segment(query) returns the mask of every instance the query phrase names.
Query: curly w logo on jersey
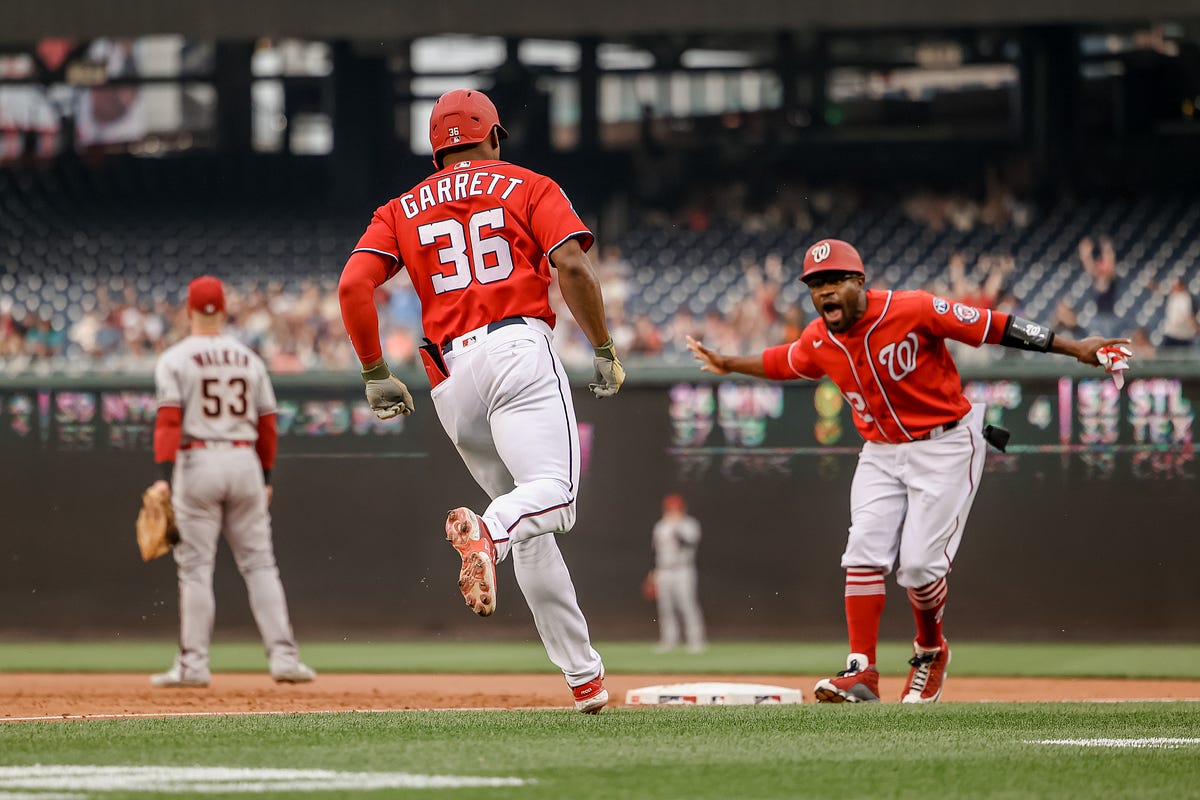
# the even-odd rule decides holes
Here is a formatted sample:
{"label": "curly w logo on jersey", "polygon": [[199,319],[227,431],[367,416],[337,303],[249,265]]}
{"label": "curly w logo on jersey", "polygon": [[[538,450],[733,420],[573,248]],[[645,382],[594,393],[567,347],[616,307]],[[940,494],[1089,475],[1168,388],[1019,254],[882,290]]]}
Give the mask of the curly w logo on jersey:
{"label": "curly w logo on jersey", "polygon": [[880,349],[878,356],[879,363],[887,369],[890,376],[894,381],[901,381],[916,369],[919,345],[916,333],[909,333],[903,340],[886,345]]}

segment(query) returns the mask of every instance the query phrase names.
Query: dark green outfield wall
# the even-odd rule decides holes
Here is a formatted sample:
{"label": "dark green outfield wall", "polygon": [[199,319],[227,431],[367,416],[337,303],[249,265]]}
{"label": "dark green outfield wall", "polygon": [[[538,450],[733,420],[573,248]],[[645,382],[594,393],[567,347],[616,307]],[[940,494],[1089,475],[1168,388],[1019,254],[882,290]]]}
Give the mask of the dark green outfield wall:
{"label": "dark green outfield wall", "polygon": [[[681,491],[705,528],[700,558],[703,604],[713,638],[836,639],[843,636],[841,551],[847,526],[849,488],[859,441],[837,393],[818,395],[812,386],[748,392],[742,384],[628,388],[610,402],[575,393],[587,460],[575,531],[559,538],[596,639],[655,637],[654,608],[640,597],[640,582],[650,563],[649,534],[665,492]],[[951,636],[1048,640],[1194,640],[1200,630],[1200,516],[1189,408],[1200,383],[1159,383],[1113,398],[1101,387],[1033,379],[978,385],[1014,432],[1015,455],[992,454],[952,576],[947,628]],[[277,553],[298,634],[303,638],[463,637],[533,638],[536,634],[507,564],[501,568],[500,606],[496,617],[479,621],[464,608],[456,590],[457,557],[443,540],[442,523],[448,507],[486,504],[441,431],[426,393],[417,392],[418,412],[389,436],[353,432],[375,429],[353,383],[336,389],[283,387],[284,426],[273,510]],[[151,413],[142,388],[84,389],[77,392],[14,388],[0,394],[0,637],[146,638],[174,635],[177,611],[173,563],[167,558],[145,566],[138,558],[131,529],[141,490],[153,477],[149,447]],[[240,576],[223,548],[217,576],[218,638],[254,636]],[[892,583],[883,635],[898,640],[911,635],[911,619],[902,595]],[[1116,438],[1113,445],[1081,447],[1087,437]],[[838,440],[819,447],[818,433]],[[1177,445],[1146,447],[1149,438]]]}

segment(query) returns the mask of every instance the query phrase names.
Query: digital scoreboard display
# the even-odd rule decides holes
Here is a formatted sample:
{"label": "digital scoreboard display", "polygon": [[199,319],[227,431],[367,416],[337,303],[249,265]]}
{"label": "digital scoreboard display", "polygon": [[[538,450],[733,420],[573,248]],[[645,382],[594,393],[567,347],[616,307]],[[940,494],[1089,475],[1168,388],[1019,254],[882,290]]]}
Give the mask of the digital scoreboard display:
{"label": "digital scoreboard display", "polygon": [[[1056,453],[1076,455],[1101,469],[1118,454],[1129,454],[1138,475],[1184,475],[1195,454],[1193,435],[1193,400],[1200,395],[1200,381],[1156,377],[1130,380],[1121,391],[1107,377],[1100,379],[1012,379],[967,381],[963,389],[970,402],[986,404],[986,423],[1004,427],[1013,434],[1005,456],[993,453],[990,466],[1001,469],[1022,453]],[[863,443],[854,426],[852,410],[835,385],[828,381],[805,385],[756,382],[728,381],[715,383],[679,383],[669,388],[670,448],[679,463],[694,466],[698,456],[720,456],[728,462],[755,456],[760,468],[778,472],[789,456],[857,453]]]}

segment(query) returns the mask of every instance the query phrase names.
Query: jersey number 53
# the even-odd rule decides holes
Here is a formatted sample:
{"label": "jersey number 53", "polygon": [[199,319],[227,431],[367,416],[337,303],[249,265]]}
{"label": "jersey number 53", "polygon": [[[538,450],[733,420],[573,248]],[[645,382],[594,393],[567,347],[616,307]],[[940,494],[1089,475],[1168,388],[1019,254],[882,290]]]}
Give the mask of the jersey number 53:
{"label": "jersey number 53", "polygon": [[235,417],[245,417],[248,410],[248,402],[247,398],[248,386],[245,378],[235,377],[224,381],[218,378],[206,378],[201,380],[201,392],[203,399],[201,409],[205,416],[210,417],[230,416]]}

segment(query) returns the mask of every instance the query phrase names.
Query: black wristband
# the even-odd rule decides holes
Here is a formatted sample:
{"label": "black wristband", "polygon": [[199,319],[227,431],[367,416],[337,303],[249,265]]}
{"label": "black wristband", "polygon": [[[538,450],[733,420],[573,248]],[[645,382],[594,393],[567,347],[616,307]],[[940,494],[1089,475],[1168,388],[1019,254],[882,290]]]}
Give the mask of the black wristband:
{"label": "black wristband", "polygon": [[999,343],[1003,346],[1037,352],[1048,352],[1053,344],[1055,333],[1047,326],[1026,320],[1015,315],[1010,315]]}
{"label": "black wristband", "polygon": [[263,467],[262,472],[265,485],[270,485],[271,481],[271,477],[272,469]]}
{"label": "black wristband", "polygon": [[171,482],[173,475],[173,470],[175,465],[173,461],[166,461],[162,462],[157,462],[156,465],[159,471],[159,478],[169,483]]}

